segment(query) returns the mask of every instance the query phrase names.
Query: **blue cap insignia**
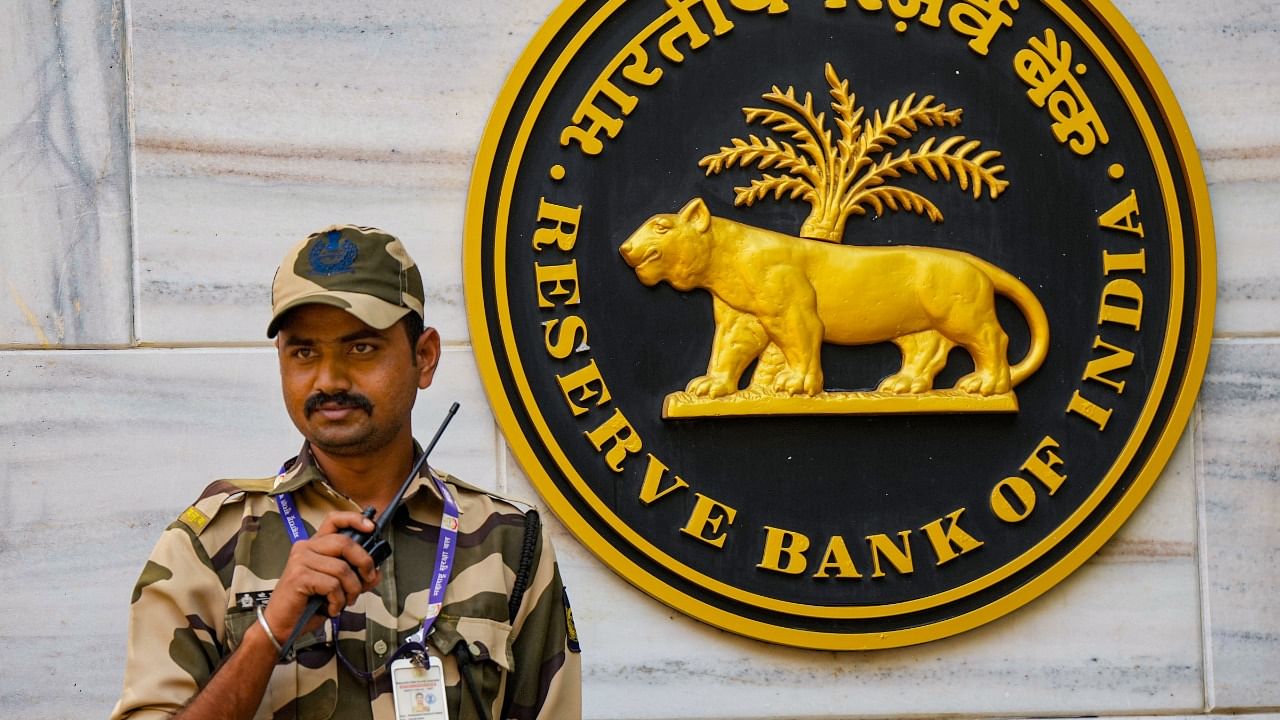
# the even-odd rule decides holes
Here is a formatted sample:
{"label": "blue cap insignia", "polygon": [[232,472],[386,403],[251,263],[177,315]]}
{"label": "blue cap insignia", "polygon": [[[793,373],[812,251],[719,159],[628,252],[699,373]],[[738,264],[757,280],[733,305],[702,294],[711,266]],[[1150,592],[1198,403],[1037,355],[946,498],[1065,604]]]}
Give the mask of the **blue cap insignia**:
{"label": "blue cap insignia", "polygon": [[309,253],[309,260],[313,271],[318,275],[329,276],[351,272],[359,253],[357,244],[344,238],[339,230],[329,231],[325,239],[318,239],[313,245]]}

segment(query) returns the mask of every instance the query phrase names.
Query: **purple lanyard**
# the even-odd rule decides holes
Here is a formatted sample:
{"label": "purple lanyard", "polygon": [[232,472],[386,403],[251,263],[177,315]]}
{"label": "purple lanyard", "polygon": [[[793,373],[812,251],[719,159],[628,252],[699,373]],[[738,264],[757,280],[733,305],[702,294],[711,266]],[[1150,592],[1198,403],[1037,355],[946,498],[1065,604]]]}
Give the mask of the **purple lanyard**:
{"label": "purple lanyard", "polygon": [[[428,474],[443,498],[443,505],[433,578],[429,587],[427,608],[420,629],[411,636],[405,646],[391,655],[388,664],[407,650],[422,652],[423,644],[442,608],[444,595],[450,576],[455,556],[455,547],[459,524],[459,513],[456,503],[446,485],[428,469]],[[276,503],[291,544],[310,537],[290,491],[275,496]],[[339,618],[334,617],[331,621],[335,651],[338,645]],[[352,672],[367,679],[372,676],[353,667],[342,658]]]}

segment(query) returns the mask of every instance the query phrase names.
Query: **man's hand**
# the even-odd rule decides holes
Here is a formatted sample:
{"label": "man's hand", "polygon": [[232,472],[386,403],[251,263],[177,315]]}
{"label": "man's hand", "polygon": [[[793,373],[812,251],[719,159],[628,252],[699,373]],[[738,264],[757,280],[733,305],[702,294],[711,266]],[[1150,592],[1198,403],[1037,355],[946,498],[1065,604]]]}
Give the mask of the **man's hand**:
{"label": "man's hand", "polygon": [[[279,642],[284,642],[312,596],[323,596],[328,603],[320,609],[329,617],[335,617],[346,607],[352,605],[361,594],[370,590],[379,583],[380,573],[369,554],[351,538],[340,533],[348,528],[364,533],[372,532],[376,523],[357,512],[335,512],[328,515],[315,535],[292,545],[286,566],[263,613]],[[319,627],[325,618],[318,615],[304,629],[309,632]]]}
{"label": "man's hand", "polygon": [[[313,594],[327,599],[326,612],[331,618],[355,602],[361,593],[371,590],[379,582],[380,574],[368,553],[349,537],[341,534],[342,529],[350,528],[363,532],[372,532],[375,523],[356,512],[336,512],[329,514],[313,538],[293,543],[287,562],[264,613],[277,643],[283,643]],[[260,624],[254,624],[247,631],[239,647],[217,671],[208,683],[176,717],[187,720],[251,718],[260,704],[276,660],[276,653]],[[308,631],[318,628],[325,618],[318,615],[306,626]]]}

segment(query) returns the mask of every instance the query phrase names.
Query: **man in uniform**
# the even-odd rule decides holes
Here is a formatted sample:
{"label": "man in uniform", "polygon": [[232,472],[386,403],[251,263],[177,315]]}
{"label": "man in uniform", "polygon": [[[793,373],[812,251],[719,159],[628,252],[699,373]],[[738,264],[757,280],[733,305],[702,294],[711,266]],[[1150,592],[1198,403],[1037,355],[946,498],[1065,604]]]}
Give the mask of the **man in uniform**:
{"label": "man in uniform", "polygon": [[[571,615],[550,544],[535,514],[423,465],[384,534],[393,552],[380,567],[343,529],[370,532],[375,524],[360,513],[371,505],[380,516],[424,449],[412,437],[411,413],[417,391],[430,386],[440,353],[439,335],[423,321],[424,290],[419,270],[398,240],[373,228],[337,225],[308,237],[285,257],[272,284],[273,316],[266,334],[276,340],[285,406],[306,442],[272,479],[217,481],[163,533],[133,592],[124,691],[111,717],[254,718],[395,718],[391,662],[441,665],[450,720],[525,718],[565,719],[580,717],[580,664]],[[282,660],[281,648],[312,596],[321,596],[325,604]]]}

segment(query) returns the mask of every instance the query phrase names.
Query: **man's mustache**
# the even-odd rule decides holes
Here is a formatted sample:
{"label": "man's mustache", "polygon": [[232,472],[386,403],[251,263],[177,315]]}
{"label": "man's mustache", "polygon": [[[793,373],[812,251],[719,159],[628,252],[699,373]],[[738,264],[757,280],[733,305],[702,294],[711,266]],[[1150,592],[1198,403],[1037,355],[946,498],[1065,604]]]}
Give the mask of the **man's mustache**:
{"label": "man's mustache", "polygon": [[319,409],[323,405],[334,405],[345,408],[359,408],[371,415],[373,408],[372,403],[365,397],[357,393],[351,393],[344,391],[338,393],[330,394],[322,392],[317,392],[306,399],[304,406],[304,414],[308,417]]}

